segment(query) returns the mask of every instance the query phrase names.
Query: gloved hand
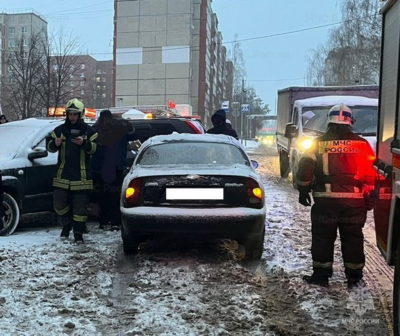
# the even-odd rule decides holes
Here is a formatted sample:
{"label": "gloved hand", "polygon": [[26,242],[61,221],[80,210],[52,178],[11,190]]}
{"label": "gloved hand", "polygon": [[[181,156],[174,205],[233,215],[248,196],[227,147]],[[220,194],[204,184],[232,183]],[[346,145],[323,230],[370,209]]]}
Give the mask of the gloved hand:
{"label": "gloved hand", "polygon": [[303,205],[304,206],[310,206],[312,205],[312,201],[311,197],[309,193],[304,191],[301,191],[299,194],[299,203]]}

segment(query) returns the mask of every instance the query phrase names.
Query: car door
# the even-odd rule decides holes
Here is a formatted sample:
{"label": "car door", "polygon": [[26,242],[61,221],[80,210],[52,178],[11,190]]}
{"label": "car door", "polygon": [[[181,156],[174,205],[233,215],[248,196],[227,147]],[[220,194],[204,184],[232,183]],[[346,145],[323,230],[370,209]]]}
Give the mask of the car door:
{"label": "car door", "polygon": [[[43,211],[48,211],[53,209],[52,200],[53,189],[52,184],[52,180],[55,174],[58,153],[50,153],[49,151],[46,157],[30,160],[30,165],[26,168],[25,175],[25,195],[23,205],[23,209],[25,213]],[[34,150],[40,148],[46,149],[46,136],[58,125],[52,125],[54,126],[44,128],[40,133],[40,135],[34,139],[31,145],[31,149]]]}

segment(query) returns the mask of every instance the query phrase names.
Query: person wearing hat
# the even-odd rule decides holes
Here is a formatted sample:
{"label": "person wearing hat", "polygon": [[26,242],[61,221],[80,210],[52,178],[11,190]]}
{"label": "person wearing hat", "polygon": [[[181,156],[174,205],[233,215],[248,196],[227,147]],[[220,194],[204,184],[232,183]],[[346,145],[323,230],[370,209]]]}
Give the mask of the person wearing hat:
{"label": "person wearing hat", "polygon": [[213,128],[209,129],[206,133],[213,134],[223,134],[231,136],[237,139],[238,139],[238,137],[237,132],[232,128],[232,124],[228,126],[227,121],[226,114],[225,110],[221,109],[219,110],[218,110],[212,115],[211,119],[213,126]]}
{"label": "person wearing hat", "polygon": [[[328,127],[325,134],[316,138],[311,149],[301,157],[297,174],[297,185],[299,192],[299,203],[305,206],[311,206],[312,238],[311,252],[313,263],[313,274],[302,277],[307,283],[328,286],[333,270],[334,244],[339,229],[342,253],[347,281],[349,289],[362,283],[363,269],[365,261],[362,229],[366,221],[367,211],[372,208],[370,196],[372,192],[376,174],[373,168],[374,152],[367,140],[352,132],[353,120],[351,108],[342,104],[333,106],[328,113]],[[311,198],[310,192],[312,192],[314,205]]]}
{"label": "person wearing hat", "polygon": [[72,228],[74,235],[75,243],[84,243],[83,234],[85,230],[87,218],[87,206],[90,194],[93,188],[93,183],[91,173],[91,156],[96,152],[96,140],[98,136],[91,127],[84,122],[82,118],[84,111],[84,104],[79,100],[75,98],[67,102],[66,107],[66,118],[64,123],[56,128],[49,136],[47,144],[48,151],[53,153],[58,152],[58,159],[56,173],[53,179],[54,193],[53,201],[55,211],[58,217],[58,222],[62,225],[61,238],[68,238]]}
{"label": "person wearing hat", "polygon": [[8,122],[8,121],[5,115],[0,115],[0,124],[4,124]]}

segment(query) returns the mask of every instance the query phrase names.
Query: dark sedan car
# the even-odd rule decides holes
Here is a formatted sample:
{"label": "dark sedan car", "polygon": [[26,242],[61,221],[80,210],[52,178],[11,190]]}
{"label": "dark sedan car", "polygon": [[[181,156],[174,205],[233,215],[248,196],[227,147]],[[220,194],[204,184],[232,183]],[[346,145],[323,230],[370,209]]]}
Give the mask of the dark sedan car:
{"label": "dark sedan car", "polygon": [[168,233],[193,233],[197,236],[202,235],[210,237],[235,239],[245,246],[247,259],[258,259],[262,255],[265,229],[265,210],[263,185],[250,160],[238,141],[231,137],[223,135],[209,135],[174,134],[165,136],[157,136],[150,139],[141,147],[133,165],[123,184],[121,205],[123,249],[126,254],[137,253],[140,243],[151,237]]}

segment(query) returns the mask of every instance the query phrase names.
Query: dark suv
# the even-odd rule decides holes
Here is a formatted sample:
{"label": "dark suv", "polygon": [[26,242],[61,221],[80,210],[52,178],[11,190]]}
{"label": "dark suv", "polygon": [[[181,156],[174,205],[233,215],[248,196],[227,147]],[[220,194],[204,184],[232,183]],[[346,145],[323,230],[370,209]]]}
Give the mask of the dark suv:
{"label": "dark suv", "polygon": [[[154,136],[159,135],[166,135],[174,133],[204,134],[205,130],[201,122],[194,118],[162,118],[158,119],[132,119],[128,120],[135,128],[134,140],[138,140],[142,143],[148,139]],[[128,165],[131,166],[136,155],[136,151],[128,151]]]}

